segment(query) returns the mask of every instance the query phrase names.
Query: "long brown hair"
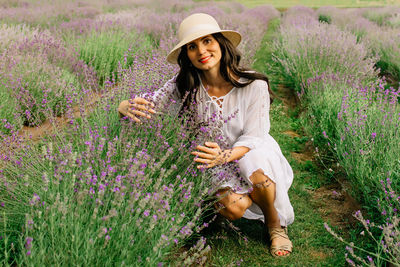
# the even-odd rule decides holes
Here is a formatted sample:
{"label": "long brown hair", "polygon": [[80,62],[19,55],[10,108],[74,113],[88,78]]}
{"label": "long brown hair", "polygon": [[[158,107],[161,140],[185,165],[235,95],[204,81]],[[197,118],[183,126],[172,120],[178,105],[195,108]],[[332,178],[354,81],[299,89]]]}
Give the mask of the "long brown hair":
{"label": "long brown hair", "polygon": [[[274,95],[270,88],[268,78],[262,74],[240,66],[241,54],[232,43],[220,33],[215,33],[211,35],[216,39],[220,46],[222,56],[220,64],[220,71],[223,78],[227,81],[231,83],[234,87],[241,88],[251,84],[254,80],[258,79],[266,81],[268,85],[268,89],[270,96],[270,103],[273,102]],[[187,55],[187,47],[185,44],[181,49],[181,51],[178,57],[178,63],[180,67],[180,70],[176,78],[177,87],[180,94],[182,96],[183,104],[181,111],[189,107],[200,85],[200,80],[199,78],[200,70],[193,66]],[[246,82],[242,83],[233,78],[233,76],[247,78]],[[229,75],[230,72],[233,75]]]}

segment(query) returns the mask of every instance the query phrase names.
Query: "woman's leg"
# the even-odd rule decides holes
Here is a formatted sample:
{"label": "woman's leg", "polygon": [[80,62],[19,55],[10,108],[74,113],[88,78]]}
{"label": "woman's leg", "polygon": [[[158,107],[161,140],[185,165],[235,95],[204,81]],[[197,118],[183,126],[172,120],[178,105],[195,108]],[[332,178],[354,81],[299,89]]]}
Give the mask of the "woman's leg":
{"label": "woman's leg", "polygon": [[[253,183],[253,190],[250,194],[250,198],[260,207],[264,215],[265,219],[265,223],[268,228],[280,228],[281,226],[278,214],[274,206],[276,187],[275,183],[264,174],[264,172],[260,169],[253,173],[250,177],[250,179]],[[272,240],[272,246],[279,245],[286,241],[283,237],[279,237]],[[285,255],[290,252],[284,250],[280,250],[276,253],[278,257]]]}
{"label": "woman's leg", "polygon": [[215,208],[219,211],[221,215],[230,220],[235,220],[241,218],[246,210],[252,205],[252,201],[250,197],[246,194],[239,194],[232,192],[231,188],[228,188],[217,191],[216,197],[221,199],[215,204]]}

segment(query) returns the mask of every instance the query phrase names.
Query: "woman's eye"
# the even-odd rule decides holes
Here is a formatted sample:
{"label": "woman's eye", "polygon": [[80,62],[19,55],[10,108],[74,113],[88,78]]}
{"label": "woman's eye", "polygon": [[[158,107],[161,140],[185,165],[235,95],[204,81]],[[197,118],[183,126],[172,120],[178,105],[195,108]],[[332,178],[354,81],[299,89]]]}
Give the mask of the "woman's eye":
{"label": "woman's eye", "polygon": [[207,44],[208,44],[212,41],[210,40],[212,39],[208,38],[203,41]]}
{"label": "woman's eye", "polygon": [[188,48],[189,50],[193,50],[195,47],[195,45],[189,45]]}

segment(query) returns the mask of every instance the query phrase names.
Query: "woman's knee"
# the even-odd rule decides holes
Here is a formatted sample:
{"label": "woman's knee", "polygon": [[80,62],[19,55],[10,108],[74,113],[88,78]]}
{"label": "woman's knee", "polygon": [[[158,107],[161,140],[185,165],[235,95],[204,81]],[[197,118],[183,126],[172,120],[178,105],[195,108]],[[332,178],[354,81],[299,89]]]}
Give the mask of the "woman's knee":
{"label": "woman's knee", "polygon": [[230,220],[236,220],[242,217],[248,207],[252,204],[252,201],[247,194],[236,194],[230,191],[227,191],[228,194],[218,202],[215,206],[220,213],[225,217]]}
{"label": "woman's knee", "polygon": [[266,184],[264,183],[270,184],[274,184],[272,185],[276,184],[266,175],[262,169],[257,169],[259,170],[254,171],[250,177],[248,178],[252,181],[253,185],[262,184]]}
{"label": "woman's knee", "polygon": [[245,212],[245,210],[244,208],[237,205],[234,205],[226,207],[219,212],[225,217],[231,221],[233,221],[242,218]]}

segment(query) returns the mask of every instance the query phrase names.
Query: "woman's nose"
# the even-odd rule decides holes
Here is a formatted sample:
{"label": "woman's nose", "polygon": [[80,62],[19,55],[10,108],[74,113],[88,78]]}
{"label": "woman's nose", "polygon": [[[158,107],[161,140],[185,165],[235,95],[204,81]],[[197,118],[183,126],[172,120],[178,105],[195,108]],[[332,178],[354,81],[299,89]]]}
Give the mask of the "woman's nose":
{"label": "woman's nose", "polygon": [[203,44],[199,44],[201,45],[198,45],[198,52],[200,55],[204,53],[205,53],[206,49],[206,48]]}

